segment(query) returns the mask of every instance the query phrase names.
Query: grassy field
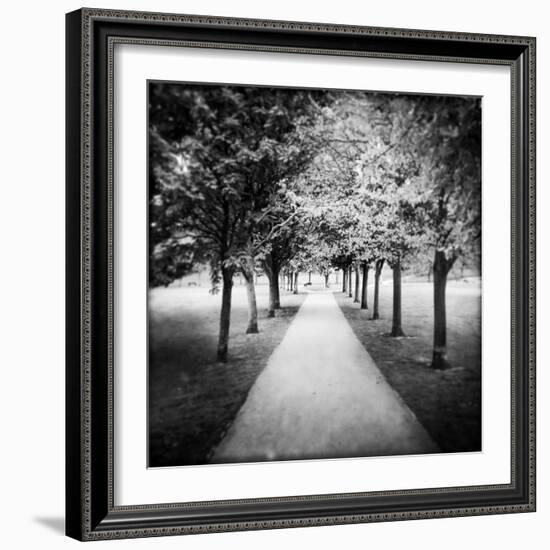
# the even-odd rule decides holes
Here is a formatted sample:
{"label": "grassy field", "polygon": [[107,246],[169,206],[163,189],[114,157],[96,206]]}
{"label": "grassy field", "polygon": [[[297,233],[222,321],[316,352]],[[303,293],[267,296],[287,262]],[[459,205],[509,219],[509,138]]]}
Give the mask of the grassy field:
{"label": "grassy field", "polygon": [[[480,288],[479,279],[471,279],[467,282],[449,281],[447,289],[448,358],[453,368],[443,371],[435,371],[429,367],[432,347],[433,313],[432,284],[425,282],[403,283],[403,329],[407,338],[393,338],[386,336],[391,327],[392,290],[391,281],[387,280],[380,286],[380,321],[370,321],[371,311],[362,310],[339,291],[335,296],[349,323],[388,381],[412,410],[444,452],[476,451],[481,449],[481,347]],[[369,290],[369,307],[372,307],[372,286]]]}
{"label": "grassy field", "polygon": [[221,297],[210,295],[206,287],[180,287],[158,288],[151,291],[149,297],[150,324],[149,349],[149,431],[150,437],[149,466],[167,466],[205,463],[210,450],[221,438],[245,399],[250,388],[266,364],[270,355],[283,338],[289,325],[306,295],[293,295],[281,290],[282,308],[273,319],[266,318],[267,302],[267,285],[258,285],[257,290],[260,334],[245,335],[247,312],[245,287],[236,283],[234,288],[228,364],[216,363],[216,350]]}

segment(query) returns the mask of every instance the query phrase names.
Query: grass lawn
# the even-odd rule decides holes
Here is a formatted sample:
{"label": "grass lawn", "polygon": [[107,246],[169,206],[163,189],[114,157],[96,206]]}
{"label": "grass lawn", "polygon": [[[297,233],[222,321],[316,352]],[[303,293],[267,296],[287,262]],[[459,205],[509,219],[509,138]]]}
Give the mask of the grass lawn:
{"label": "grass lawn", "polygon": [[[449,281],[447,288],[447,324],[448,358],[452,366],[449,370],[437,371],[430,368],[433,333],[433,285],[426,282],[403,283],[403,329],[407,338],[392,338],[385,335],[391,330],[392,294],[391,279],[387,279],[380,287],[380,320],[371,321],[371,310],[361,310],[351,299],[337,291],[335,296],[347,320],[388,381],[415,414],[444,452],[481,451],[481,348],[480,287],[479,280],[472,279],[468,282]],[[369,308],[372,307],[373,288],[369,287]]]}
{"label": "grass lawn", "polygon": [[150,440],[149,465],[153,467],[198,464],[207,462],[209,452],[220,440],[244,401],[250,388],[266,364],[269,357],[281,340],[304,299],[305,294],[293,295],[281,290],[281,310],[277,311],[275,318],[267,319],[268,290],[266,285],[258,285],[257,290],[260,334],[246,335],[247,308],[245,287],[235,282],[233,293],[228,363],[224,364],[216,362],[216,353],[221,297],[210,295],[206,287],[174,287],[153,289],[149,295],[149,434]]}

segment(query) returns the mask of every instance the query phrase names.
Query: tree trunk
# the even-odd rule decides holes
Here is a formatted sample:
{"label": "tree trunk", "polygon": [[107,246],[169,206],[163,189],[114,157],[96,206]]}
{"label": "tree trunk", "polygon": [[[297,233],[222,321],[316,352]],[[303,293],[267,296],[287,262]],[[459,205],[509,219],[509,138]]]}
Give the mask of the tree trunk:
{"label": "tree trunk", "polygon": [[298,294],[298,276],[299,272],[297,270],[294,274],[294,285],[293,294]]}
{"label": "tree trunk", "polygon": [[374,299],[372,320],[379,320],[379,287],[381,274],[383,267],[384,263],[384,259],[378,259],[375,264],[375,278]]}
{"label": "tree trunk", "polygon": [[311,284],[311,281],[312,273],[310,270],[308,273],[308,283]]}
{"label": "tree trunk", "polygon": [[405,336],[402,327],[401,295],[401,263],[400,259],[392,263],[393,279],[393,310],[392,327],[390,336],[395,337]]}
{"label": "tree trunk", "polygon": [[368,309],[367,297],[368,275],[369,269],[369,265],[366,261],[362,263],[362,283],[361,302],[360,309]]}
{"label": "tree trunk", "polygon": [[447,357],[446,328],[446,287],[448,274],[454,262],[454,259],[447,259],[444,251],[436,251],[433,265],[434,287],[434,334],[433,347],[432,368],[437,369],[444,369],[450,367]]}
{"label": "tree trunk", "polygon": [[222,291],[222,303],[220,315],[219,334],[217,352],[217,359],[221,362],[227,362],[228,343],[230,324],[231,300],[233,281],[233,270],[225,268],[222,268],[222,278],[223,282]]}
{"label": "tree trunk", "polygon": [[293,290],[294,275],[293,272],[290,272],[288,276],[289,278],[289,289],[288,289],[291,293]]}
{"label": "tree trunk", "polygon": [[325,288],[329,288],[329,278],[330,274],[328,273],[327,272],[324,276],[325,280]]}
{"label": "tree trunk", "polygon": [[258,318],[256,297],[255,288],[255,273],[253,267],[253,262],[250,260],[247,265],[243,270],[243,275],[245,279],[247,293],[248,307],[248,321],[246,330],[246,334],[253,334],[258,333]]}
{"label": "tree trunk", "polygon": [[279,276],[279,272],[278,270],[274,270],[273,281],[273,295],[274,309],[280,309],[280,295]]}
{"label": "tree trunk", "polygon": [[335,271],[335,284],[338,284],[339,282],[339,271],[337,268]]}
{"label": "tree trunk", "polygon": [[345,294],[347,291],[347,269],[342,269],[343,274],[342,279],[342,292]]}
{"label": "tree trunk", "polygon": [[351,298],[352,296],[352,268],[353,267],[349,266],[348,271],[348,297]]}
{"label": "tree trunk", "polygon": [[266,274],[268,278],[269,284],[269,294],[268,317],[275,317],[275,309],[280,309],[279,277],[279,273],[272,269],[266,269]]}
{"label": "tree trunk", "polygon": [[356,265],[354,269],[355,274],[355,278],[354,299],[354,303],[359,303],[360,279],[360,273],[358,265]]}

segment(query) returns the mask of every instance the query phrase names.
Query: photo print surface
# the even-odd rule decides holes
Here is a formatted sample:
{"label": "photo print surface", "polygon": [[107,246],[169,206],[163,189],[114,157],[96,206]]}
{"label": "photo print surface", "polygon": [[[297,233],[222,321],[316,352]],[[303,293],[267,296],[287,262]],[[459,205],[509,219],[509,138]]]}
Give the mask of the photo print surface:
{"label": "photo print surface", "polygon": [[148,466],[153,467],[268,461],[326,459],[481,451],[481,98],[472,96],[424,95],[348,90],[294,88],[148,81]]}

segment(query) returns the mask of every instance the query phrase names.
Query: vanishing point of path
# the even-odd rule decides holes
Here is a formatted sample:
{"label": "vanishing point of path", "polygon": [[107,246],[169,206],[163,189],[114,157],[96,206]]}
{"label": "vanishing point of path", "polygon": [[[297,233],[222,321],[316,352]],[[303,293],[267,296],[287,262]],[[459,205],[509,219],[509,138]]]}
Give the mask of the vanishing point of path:
{"label": "vanishing point of path", "polygon": [[306,298],[282,341],[271,356],[266,367],[254,384],[231,426],[213,454],[211,462],[218,463],[251,461],[372,456],[437,452],[438,448],[414,415],[388,384],[370,356],[357,338],[330,292],[311,292]]}

